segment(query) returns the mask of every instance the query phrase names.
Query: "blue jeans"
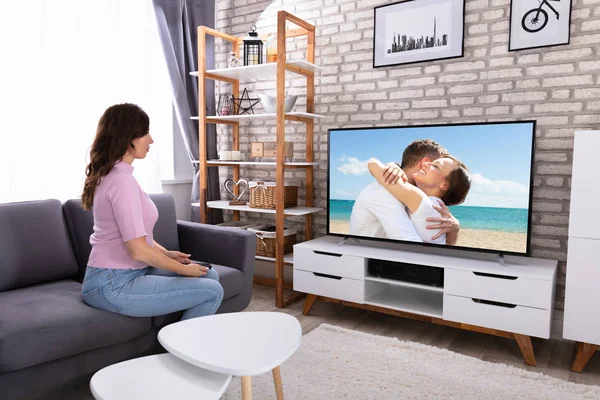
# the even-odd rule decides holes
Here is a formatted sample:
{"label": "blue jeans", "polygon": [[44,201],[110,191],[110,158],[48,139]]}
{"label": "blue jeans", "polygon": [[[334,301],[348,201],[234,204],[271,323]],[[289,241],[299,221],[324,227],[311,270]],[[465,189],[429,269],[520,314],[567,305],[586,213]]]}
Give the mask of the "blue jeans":
{"label": "blue jeans", "polygon": [[220,284],[218,275],[214,269],[209,270],[207,275],[203,277],[186,277],[178,275],[172,272],[149,267],[141,269],[110,269],[87,266],[86,272],[82,287],[82,297],[87,304],[95,308],[132,317],[148,317],[164,315],[178,311],[185,310],[182,320],[215,314],[222,301],[224,292]]}

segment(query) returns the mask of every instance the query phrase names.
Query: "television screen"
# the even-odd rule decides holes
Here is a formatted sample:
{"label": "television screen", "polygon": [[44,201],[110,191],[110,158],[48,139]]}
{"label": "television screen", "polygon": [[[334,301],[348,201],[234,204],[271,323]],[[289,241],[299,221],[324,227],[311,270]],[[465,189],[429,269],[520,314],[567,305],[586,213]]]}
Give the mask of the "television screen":
{"label": "television screen", "polygon": [[[529,255],[533,150],[535,134],[535,121],[373,128],[329,129],[328,234],[351,237],[419,243],[435,246],[449,246],[454,248],[489,251],[507,254]],[[388,169],[401,178],[395,183],[386,182]]]}

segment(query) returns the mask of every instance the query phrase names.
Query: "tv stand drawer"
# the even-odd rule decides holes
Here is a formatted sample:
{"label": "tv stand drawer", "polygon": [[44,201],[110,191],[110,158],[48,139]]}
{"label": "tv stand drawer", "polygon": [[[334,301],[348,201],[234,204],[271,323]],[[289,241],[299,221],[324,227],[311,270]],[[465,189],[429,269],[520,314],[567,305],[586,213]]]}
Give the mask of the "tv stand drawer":
{"label": "tv stand drawer", "polygon": [[310,271],[347,278],[364,281],[365,271],[365,259],[361,257],[345,255],[334,252],[335,248],[331,251],[320,251],[303,248],[294,248],[294,268],[305,271]]}
{"label": "tv stand drawer", "polygon": [[310,271],[304,271],[295,268],[293,278],[293,287],[295,291],[323,296],[362,304],[364,301],[364,281],[352,279],[344,277]]}
{"label": "tv stand drawer", "polygon": [[443,300],[443,319],[456,322],[537,337],[544,338],[549,338],[550,334],[551,315],[551,311],[505,303],[488,301],[481,299],[462,297],[445,294]]}
{"label": "tv stand drawer", "polygon": [[445,269],[444,293],[452,295],[476,298],[544,309],[551,309],[552,293],[552,281],[525,278],[505,273],[499,268],[498,272],[493,273],[463,270]]}

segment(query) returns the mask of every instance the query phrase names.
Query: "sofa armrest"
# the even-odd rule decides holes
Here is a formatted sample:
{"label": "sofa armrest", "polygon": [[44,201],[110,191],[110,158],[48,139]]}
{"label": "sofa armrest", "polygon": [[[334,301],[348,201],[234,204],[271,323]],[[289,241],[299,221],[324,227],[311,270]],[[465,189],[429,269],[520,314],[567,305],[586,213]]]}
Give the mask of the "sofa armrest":
{"label": "sofa armrest", "polygon": [[256,234],[242,229],[183,221],[177,221],[180,251],[191,255],[192,260],[203,261],[238,269],[244,274],[244,287],[247,283],[252,287],[256,249]]}

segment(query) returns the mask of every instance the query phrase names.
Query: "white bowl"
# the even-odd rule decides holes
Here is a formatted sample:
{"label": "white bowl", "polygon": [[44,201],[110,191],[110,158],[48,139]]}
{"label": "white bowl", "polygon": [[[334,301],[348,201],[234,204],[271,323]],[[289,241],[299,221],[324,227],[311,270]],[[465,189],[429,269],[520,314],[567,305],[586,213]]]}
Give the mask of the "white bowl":
{"label": "white bowl", "polygon": [[[260,100],[261,104],[264,109],[266,113],[276,113],[276,96],[272,96],[264,94],[259,93],[258,96]],[[294,106],[298,96],[294,95],[295,96],[290,96],[285,98],[284,102],[284,106],[285,112],[290,112]]]}

